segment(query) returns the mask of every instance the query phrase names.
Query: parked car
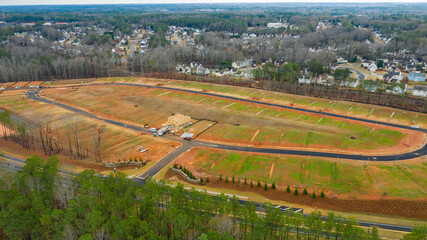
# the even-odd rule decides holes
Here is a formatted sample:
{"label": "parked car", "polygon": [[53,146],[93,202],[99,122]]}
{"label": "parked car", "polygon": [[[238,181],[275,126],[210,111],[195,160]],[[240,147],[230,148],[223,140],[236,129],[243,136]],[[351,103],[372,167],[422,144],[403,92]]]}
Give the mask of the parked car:
{"label": "parked car", "polygon": [[419,129],[419,126],[415,125],[411,126],[411,128]]}
{"label": "parked car", "polygon": [[152,132],[156,132],[158,130],[155,128],[150,128],[149,131]]}

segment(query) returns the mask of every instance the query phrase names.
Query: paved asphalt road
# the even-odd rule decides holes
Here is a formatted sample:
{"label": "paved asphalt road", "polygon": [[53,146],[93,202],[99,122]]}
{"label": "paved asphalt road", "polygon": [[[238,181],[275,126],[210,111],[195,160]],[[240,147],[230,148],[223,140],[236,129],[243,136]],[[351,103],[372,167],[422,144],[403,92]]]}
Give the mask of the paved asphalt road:
{"label": "paved asphalt road", "polygon": [[[24,164],[25,160],[19,158],[4,154],[3,156],[0,156],[0,159],[3,158],[11,161],[0,164],[0,169],[3,169],[7,171],[16,172],[23,169],[22,164]],[[404,232],[408,232],[412,231],[413,227],[397,225],[380,223],[371,222],[363,221],[357,221],[360,226],[367,227],[375,227],[388,230],[399,231]],[[163,159],[167,158],[177,157],[173,153],[177,152],[176,154],[178,155],[184,151],[190,146],[188,145],[183,145],[175,151],[170,154]],[[59,172],[68,175],[72,175],[77,174],[70,171],[59,169]],[[145,179],[139,178],[132,178],[141,184],[145,184]],[[289,208],[285,206],[277,205],[277,207],[283,211],[285,211]],[[257,208],[263,207],[263,203],[257,203]],[[239,200],[239,204],[243,204],[247,201],[243,200]],[[302,209],[294,209],[294,211],[302,211]],[[154,165],[150,170],[155,167],[156,168],[161,167]],[[147,177],[152,175],[152,173],[148,174],[147,173]],[[101,177],[106,177],[103,175],[97,175]],[[343,219],[344,223],[347,220]],[[305,213],[304,216],[308,216]],[[323,218],[326,219],[326,217]],[[164,159],[160,160],[161,161]]]}
{"label": "paved asphalt road", "polygon": [[365,78],[365,74],[364,74],[358,70],[355,69],[350,67],[344,66],[338,66],[338,68],[346,68],[353,71],[357,73],[358,76],[358,80],[364,80]]}
{"label": "paved asphalt road", "polygon": [[[405,160],[419,157],[427,154],[427,144],[420,148],[414,151],[406,153],[391,155],[370,155],[348,154],[325,152],[299,150],[295,150],[268,148],[250,147],[222,144],[217,144],[195,140],[188,142],[175,136],[168,136],[165,137],[175,141],[178,141],[184,144],[188,144],[193,147],[197,146],[231,150],[250,152],[277,154],[297,155],[301,156],[324,157],[336,159],[345,159],[363,161],[394,161]],[[96,83],[91,85],[119,85],[151,88],[155,88],[193,93],[245,102],[254,103],[261,105],[270,106],[286,109],[298,110],[298,111],[317,114],[351,120],[393,127],[402,129],[427,133],[427,129],[417,129],[402,125],[392,123],[382,122],[366,119],[324,112],[278,104],[270,103],[216,94],[168,87],[123,83]],[[31,99],[43,102],[61,107],[71,111],[115,125],[142,132],[151,133],[145,128],[109,119],[105,119],[83,110],[61,103],[39,97],[33,91],[28,95]],[[76,85],[79,86],[88,86],[86,85]]]}
{"label": "paved asphalt road", "polygon": [[[374,156],[352,155],[329,153],[291,150],[245,147],[211,143],[199,141],[186,141],[176,136],[168,135],[164,135],[165,138],[183,143],[182,145],[170,153],[154,165],[142,175],[133,179],[144,185],[146,177],[152,177],[177,157],[189,149],[196,146],[201,146],[224,149],[241,151],[282,154],[304,155],[317,156],[346,158],[356,160],[365,160],[370,157],[372,161],[390,161],[407,159],[407,157],[412,157],[413,155],[404,154],[385,156]],[[32,92],[28,95],[32,99],[61,107],[80,114],[112,124],[133,130],[150,133],[147,129],[137,126],[108,119],[102,118],[96,115],[68,105],[38,97],[37,93]],[[155,87],[171,90],[182,91],[231,99],[239,101],[243,101],[266,105],[298,110],[308,112],[350,119],[358,121],[368,122],[372,123],[374,121],[321,112],[286,106],[255,101],[208,93],[204,93],[195,91],[161,87]],[[408,232],[412,230],[412,227],[362,221],[358,221],[360,225],[366,227],[375,226],[379,228],[398,231]],[[375,122],[379,124],[417,131],[426,132],[424,129],[415,129],[405,126],[381,122]],[[426,146],[412,153],[416,156],[424,155]],[[117,85],[127,85],[139,87],[152,87],[154,86],[131,84],[114,84]],[[24,160],[6,155],[4,157],[20,162],[25,162]],[[286,209],[286,206],[280,206],[280,208]],[[62,171],[65,173],[72,173],[68,171]]]}

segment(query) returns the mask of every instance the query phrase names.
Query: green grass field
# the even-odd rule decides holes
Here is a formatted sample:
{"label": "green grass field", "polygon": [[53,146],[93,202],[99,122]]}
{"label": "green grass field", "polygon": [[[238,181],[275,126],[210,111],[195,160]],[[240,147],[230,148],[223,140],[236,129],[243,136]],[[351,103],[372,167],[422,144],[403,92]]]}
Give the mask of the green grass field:
{"label": "green grass field", "polygon": [[[366,162],[361,163],[339,162],[317,158],[285,156],[259,155],[228,151],[224,151],[220,152],[207,149],[198,149],[195,163],[198,168],[207,173],[232,177],[243,179],[245,178],[273,183],[308,186],[310,187],[328,189],[340,194],[376,194],[380,195],[384,193],[390,196],[416,198],[427,196],[427,179],[425,179],[427,172],[427,162],[416,164],[410,164],[400,163],[399,165],[371,164],[367,165]],[[273,162],[274,166],[271,177],[270,174]]]}

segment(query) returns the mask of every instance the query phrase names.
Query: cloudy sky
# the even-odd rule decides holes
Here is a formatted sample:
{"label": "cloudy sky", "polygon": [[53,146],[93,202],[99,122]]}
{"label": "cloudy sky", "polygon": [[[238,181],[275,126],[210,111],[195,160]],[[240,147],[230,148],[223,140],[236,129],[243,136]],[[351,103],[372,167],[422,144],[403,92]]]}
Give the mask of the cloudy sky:
{"label": "cloudy sky", "polygon": [[[156,1],[150,0],[0,0],[0,5],[40,5],[73,4],[111,4],[144,3],[228,3],[249,2],[265,2],[260,0],[160,0]],[[342,2],[400,2],[404,3],[413,2],[427,2],[427,0],[369,0],[267,0],[266,2]]]}

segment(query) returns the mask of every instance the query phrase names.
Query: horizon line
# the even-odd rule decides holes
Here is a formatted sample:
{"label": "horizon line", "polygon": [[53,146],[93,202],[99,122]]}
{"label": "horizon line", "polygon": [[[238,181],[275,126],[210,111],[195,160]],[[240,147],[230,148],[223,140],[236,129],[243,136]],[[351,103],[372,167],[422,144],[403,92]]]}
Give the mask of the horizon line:
{"label": "horizon line", "polygon": [[232,2],[228,1],[220,0],[215,1],[217,2],[208,1],[210,2],[195,2],[191,0],[187,1],[179,2],[168,0],[170,1],[156,2],[131,2],[134,1],[139,1],[137,0],[130,0],[129,2],[119,3],[115,2],[105,3],[93,2],[95,3],[57,3],[59,2],[51,3],[45,3],[37,4],[29,3],[15,4],[17,3],[9,4],[4,4],[0,3],[0,7],[6,7],[4,6],[12,7],[17,6],[21,7],[26,6],[72,6],[109,5],[164,5],[168,4],[173,5],[184,4],[207,5],[213,5],[217,4],[221,5],[244,4],[278,4],[282,3],[305,4],[349,4],[360,3],[372,5],[375,4],[386,4],[390,3],[397,4],[418,4],[422,3],[427,4],[427,0],[415,0],[408,2],[400,0],[388,0],[384,1],[380,0],[357,0],[353,1],[353,0],[348,1],[332,0],[325,1],[319,0],[298,1],[292,0],[291,1],[281,0],[276,1],[272,0],[265,2],[258,0],[252,1],[248,0]]}

